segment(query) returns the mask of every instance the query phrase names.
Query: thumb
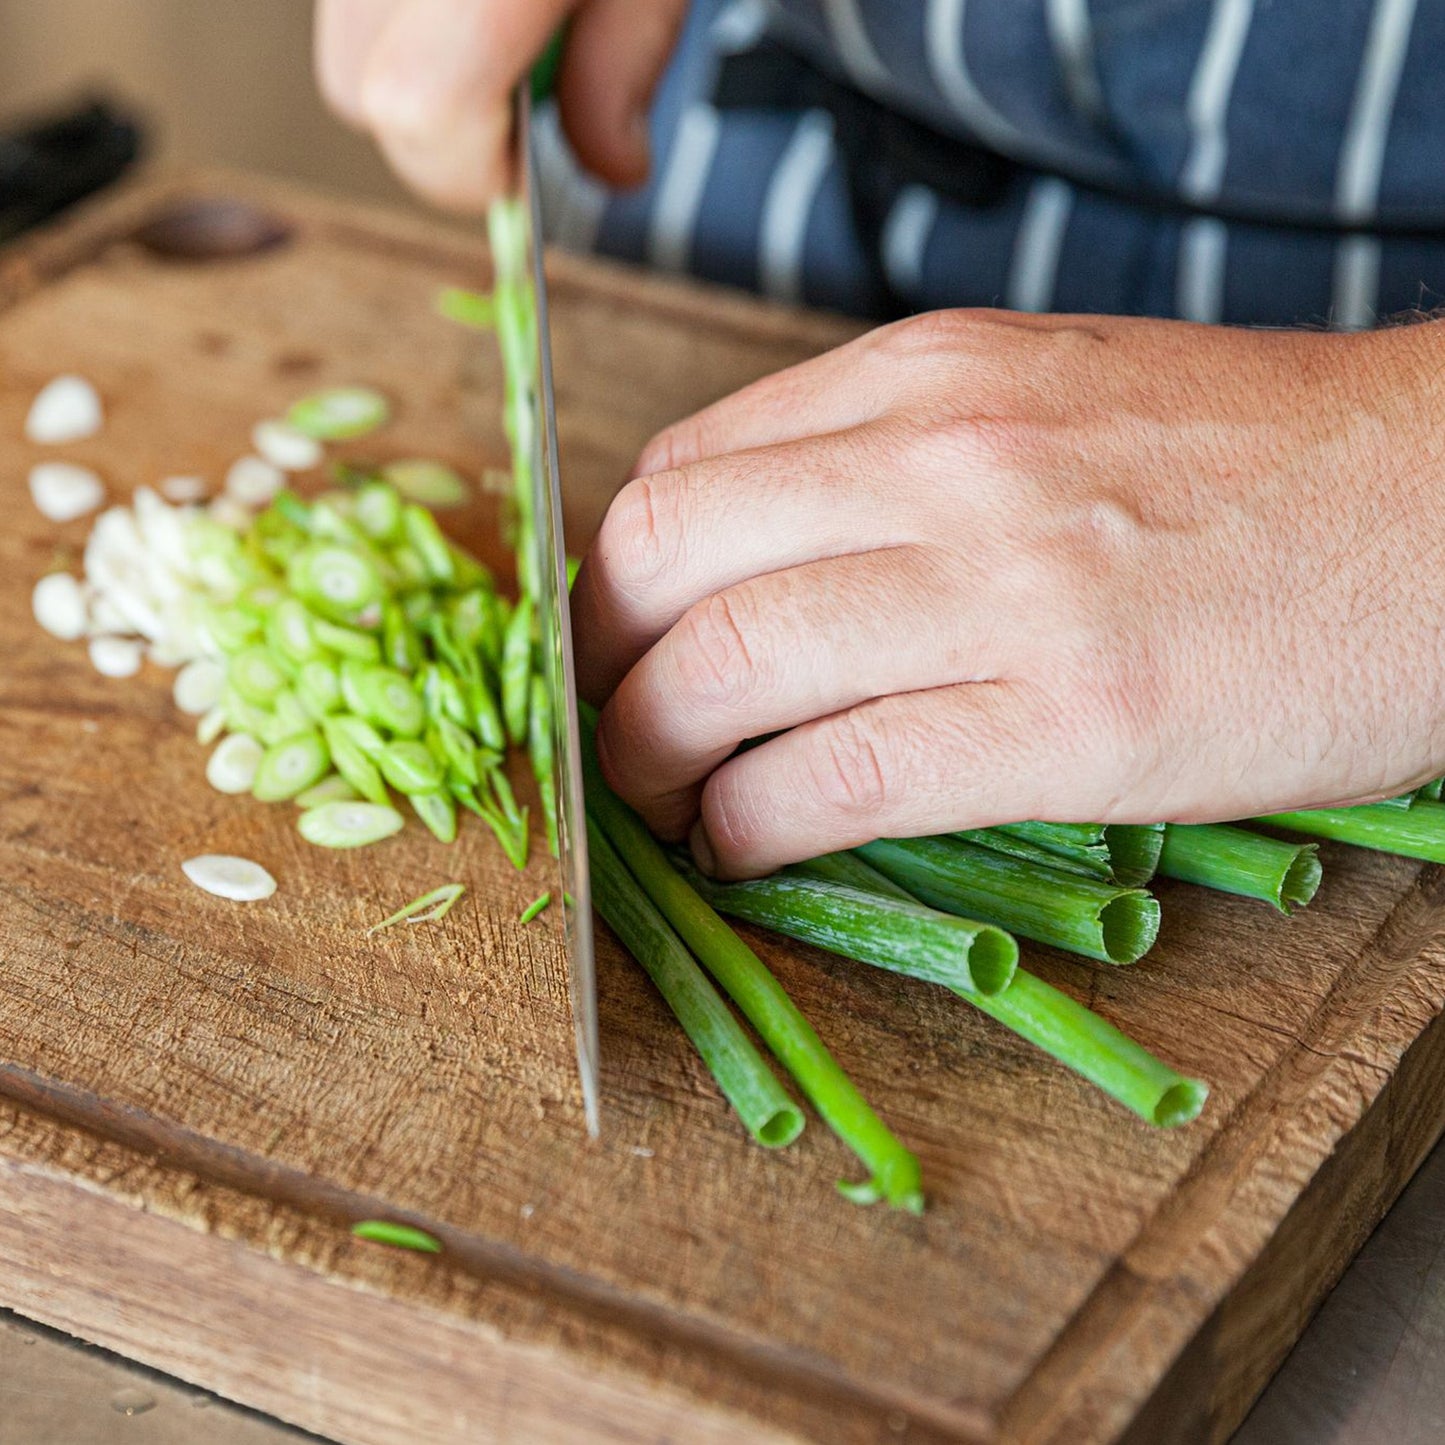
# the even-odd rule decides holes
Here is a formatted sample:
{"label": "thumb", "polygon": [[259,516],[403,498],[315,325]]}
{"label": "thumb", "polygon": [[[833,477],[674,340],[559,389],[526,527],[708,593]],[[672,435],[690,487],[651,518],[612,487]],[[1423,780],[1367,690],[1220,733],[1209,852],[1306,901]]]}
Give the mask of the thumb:
{"label": "thumb", "polygon": [[558,99],[564,126],[579,160],[585,167],[614,185],[638,185],[646,179],[649,166],[647,114],[654,90],[672,52],[686,12],[686,0],[587,0],[573,18],[558,84]]}

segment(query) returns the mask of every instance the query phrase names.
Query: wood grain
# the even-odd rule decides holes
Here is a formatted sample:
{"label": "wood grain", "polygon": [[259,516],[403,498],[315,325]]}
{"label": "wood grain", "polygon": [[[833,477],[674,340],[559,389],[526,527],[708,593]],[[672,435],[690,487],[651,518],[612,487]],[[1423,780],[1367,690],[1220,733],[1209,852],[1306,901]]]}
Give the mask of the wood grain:
{"label": "wood grain", "polygon": [[[0,536],[0,1189],[0,1301],[343,1441],[559,1440],[1106,1441],[1170,1421],[1168,1439],[1217,1439],[1237,1420],[1320,1296],[1440,1130],[1445,894],[1436,871],[1330,847],[1320,900],[1290,923],[1259,906],[1165,884],[1162,942],[1138,967],[1106,971],[1031,949],[1030,964],[1216,1090],[1202,1120],[1182,1132],[1154,1133],[948,995],[755,933],[750,935],[849,1070],[923,1162],[931,1206],[923,1220],[854,1209],[831,1192],[851,1161],[817,1124],[781,1155],[750,1146],[637,968],[607,939],[600,954],[604,1138],[583,1135],[557,935],[511,922],[549,879],[545,857],[516,876],[477,828],[446,850],[414,827],[385,847],[337,857],[298,843],[288,810],[213,795],[160,673],[117,684],[35,630],[27,597],[58,543],[23,495],[34,450],[17,441],[27,400],[56,371],[82,370],[107,397],[105,434],[67,452],[102,469],[117,493],[175,471],[220,476],[257,419],[325,381],[369,381],[398,401],[375,455],[437,454],[472,472],[504,460],[491,351],[430,314],[432,291],[479,268],[475,238],[230,176],[141,188],[0,265],[0,476],[10,525]],[[844,324],[558,256],[551,267],[561,436],[573,546],[583,541],[649,433],[698,404],[849,335]],[[134,243],[135,228],[181,197],[205,192],[252,197],[291,225],[290,243],[250,259],[163,262]],[[242,909],[196,895],[176,865],[200,850],[237,851],[265,862],[282,884],[273,903]],[[364,937],[364,926],[405,898],[454,877],[472,891],[441,927]],[[444,1256],[424,1260],[352,1242],[344,1225],[377,1214],[417,1223],[445,1241]],[[484,504],[454,519],[459,536],[495,559],[494,516]]]}

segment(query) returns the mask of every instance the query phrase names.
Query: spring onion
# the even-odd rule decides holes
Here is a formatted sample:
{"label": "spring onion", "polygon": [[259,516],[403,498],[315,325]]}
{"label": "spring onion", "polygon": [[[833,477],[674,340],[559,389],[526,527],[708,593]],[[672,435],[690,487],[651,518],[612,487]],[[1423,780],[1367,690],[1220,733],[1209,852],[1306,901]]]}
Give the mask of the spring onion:
{"label": "spring onion", "polygon": [[1159,872],[1168,877],[1267,902],[1284,914],[1308,904],[1318,889],[1322,874],[1316,845],[1288,843],[1224,824],[1192,825],[1169,824],[1166,828]]}
{"label": "spring onion", "polygon": [[684,866],[685,875],[705,900],[718,910],[851,958],[969,993],[995,994],[1007,989],[1018,965],[1018,948],[1013,938],[1001,929],[927,907],[913,899],[900,899],[843,884],[785,872],[746,882],[721,885]]}
{"label": "spring onion", "polygon": [[355,439],[381,427],[389,419],[390,407],[384,396],[369,387],[343,386],[321,391],[297,401],[284,418],[290,427],[306,436],[322,442]]}
{"label": "spring onion", "polygon": [[258,456],[247,455],[240,458],[229,467],[224,478],[224,494],[247,508],[261,507],[270,502],[285,486],[285,474],[279,467]]}
{"label": "spring onion", "polygon": [[550,891],[545,891],[526,906],[519,915],[518,922],[519,926],[525,926],[534,920],[549,907],[552,901],[552,895]]}
{"label": "spring onion", "polygon": [[101,400],[94,386],[84,378],[74,375],[62,375],[47,383],[33,400],[25,421],[25,435],[29,441],[42,444],[63,444],[88,438],[100,432],[103,422],[103,410]]}
{"label": "spring onion", "polygon": [[196,886],[213,895],[239,902],[258,901],[271,897],[277,890],[276,880],[265,868],[251,860],[227,855],[202,855],[184,861],[180,866],[186,877]]}
{"label": "spring onion", "polygon": [[1014,933],[1109,963],[1132,964],[1146,952],[1157,936],[1160,915],[1157,900],[1144,891],[1105,884],[1074,874],[1017,860],[954,838],[938,837],[901,840],[878,840],[856,850],[869,863],[930,906],[989,922]]}
{"label": "spring onion", "polygon": [[279,801],[292,798],[315,785],[326,775],[330,767],[330,755],[320,736],[315,731],[291,735],[267,748],[258,764],[251,790],[254,797],[261,801]]}
{"label": "spring onion", "polygon": [[460,883],[450,883],[432,890],[411,901],[386,918],[367,929],[369,936],[404,921],[410,924],[438,921],[444,917],[465,892],[465,886]]}
{"label": "spring onion", "polygon": [[604,829],[589,816],[588,833],[595,903],[600,914],[647,972],[754,1140],[768,1147],[783,1147],[798,1137],[805,1120],[647,890],[632,875]]}
{"label": "spring onion", "polygon": [[217,744],[206,765],[206,779],[216,791],[227,794],[239,794],[251,792],[264,751],[260,743],[247,733],[232,733]]}
{"label": "spring onion", "polygon": [[286,472],[304,472],[319,466],[323,458],[323,449],[317,440],[284,421],[277,419],[269,419],[256,423],[251,434],[251,442],[257,454],[272,466]]}
{"label": "spring onion", "polygon": [[358,800],[361,795],[342,777],[338,773],[333,773],[296,795],[294,801],[299,808],[310,808],[331,802]]}
{"label": "spring onion", "polygon": [[1377,803],[1346,808],[1325,808],[1265,815],[1253,821],[1297,833],[1339,841],[1357,846],[1437,863],[1445,862],[1445,804],[1422,798],[1406,809]]}
{"label": "spring onion", "polygon": [[583,723],[583,746],[590,813],[658,909],[745,1015],[836,1134],[868,1167],[870,1178],[862,1183],[839,1185],[845,1196],[860,1204],[882,1199],[895,1207],[921,1213],[923,1201],[919,1163],[875,1114],[766,966],[676,870],[639,818],[607,789],[597,764],[590,723]]}
{"label": "spring onion", "polygon": [[404,826],[404,818],[396,809],[388,805],[369,802],[329,802],[304,810],[297,821],[298,830],[307,841],[322,847],[344,849],[370,845],[392,836]]}
{"label": "spring onion", "polygon": [[468,487],[461,475],[452,468],[441,463],[422,459],[404,459],[385,464],[380,475],[409,501],[429,507],[453,507],[463,504],[468,498]]}
{"label": "spring onion", "polygon": [[42,577],[36,584],[32,593],[32,610],[36,620],[45,631],[62,641],[75,641],[86,634],[89,619],[85,595],[78,581],[68,573],[55,572]]}
{"label": "spring onion", "polygon": [[74,520],[96,509],[105,499],[104,485],[99,475],[92,469],[72,463],[55,461],[40,463],[31,469],[27,480],[34,505],[49,521],[62,522]]}
{"label": "spring onion", "polygon": [[416,1227],[386,1220],[364,1220],[352,1225],[351,1233],[359,1239],[417,1252],[438,1254],[442,1252],[442,1245],[434,1236]]}

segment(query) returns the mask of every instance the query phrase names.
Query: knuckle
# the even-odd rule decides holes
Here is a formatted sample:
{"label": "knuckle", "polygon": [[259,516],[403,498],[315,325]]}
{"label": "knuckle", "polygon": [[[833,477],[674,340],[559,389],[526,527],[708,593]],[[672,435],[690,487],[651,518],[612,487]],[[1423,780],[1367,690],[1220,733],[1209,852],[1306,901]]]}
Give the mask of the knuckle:
{"label": "knuckle", "polygon": [[711,703],[727,703],[736,701],[754,686],[760,632],[752,607],[739,595],[718,593],[693,606],[679,625],[680,634],[676,664],[680,685],[686,695]]}
{"label": "knuckle", "polygon": [[642,591],[666,572],[676,560],[679,545],[676,488],[661,477],[644,477],[627,483],[612,502],[598,535],[597,549],[615,582],[627,593]]}
{"label": "knuckle", "polygon": [[892,788],[890,777],[891,763],[885,741],[877,726],[858,708],[839,716],[822,730],[818,747],[811,752],[812,780],[817,795],[826,806],[848,814],[866,818],[881,814],[890,799]]}
{"label": "knuckle", "polygon": [[639,455],[635,469],[637,476],[646,477],[656,473],[675,470],[686,448],[683,429],[688,423],[680,422],[669,427],[655,435],[646,445]]}

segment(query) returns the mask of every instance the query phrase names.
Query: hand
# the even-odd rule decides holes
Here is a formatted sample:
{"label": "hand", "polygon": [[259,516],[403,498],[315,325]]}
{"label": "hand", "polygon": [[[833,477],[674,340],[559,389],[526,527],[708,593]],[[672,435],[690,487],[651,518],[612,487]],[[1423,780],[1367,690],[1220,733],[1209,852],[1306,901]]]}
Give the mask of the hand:
{"label": "hand", "polygon": [[317,0],[315,57],[318,82],[329,104],[355,127],[373,132],[400,178],[436,203],[459,210],[479,210],[508,184],[512,92],[567,15],[572,21],[557,87],[562,120],[580,162],[614,185],[636,185],[648,170],[647,107],[682,22],[687,0],[331,0]]}
{"label": "hand", "polygon": [[1356,336],[1232,330],[1144,320],[952,311],[905,320],[751,387],[659,435],[610,509],[573,593],[582,692],[605,705],[598,740],[606,776],[664,838],[691,836],[700,865],[723,876],[743,876],[879,836],[908,836],[1031,818],[1060,821],[1202,821],[1394,793],[1445,771],[1445,567],[1441,567],[1445,437],[1436,385],[1445,331],[1433,323]]}

